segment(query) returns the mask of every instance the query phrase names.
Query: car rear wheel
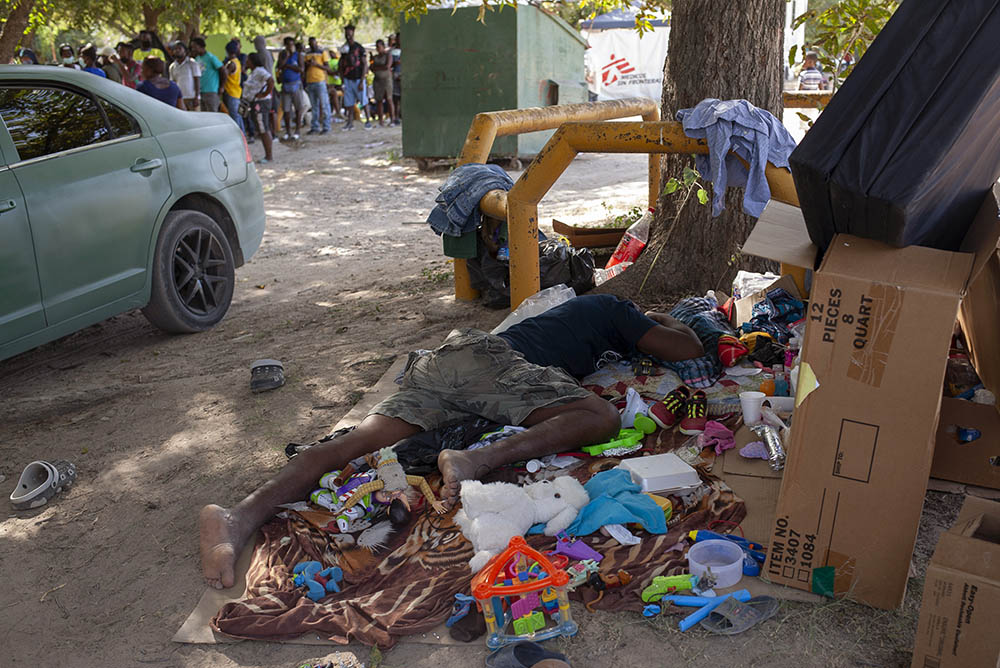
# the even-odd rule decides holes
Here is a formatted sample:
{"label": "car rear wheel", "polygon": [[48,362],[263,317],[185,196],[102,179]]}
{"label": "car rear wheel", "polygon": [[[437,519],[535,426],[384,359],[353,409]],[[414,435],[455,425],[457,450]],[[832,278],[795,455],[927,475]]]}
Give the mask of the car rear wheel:
{"label": "car rear wheel", "polygon": [[228,310],[234,290],[235,266],[232,250],[224,233],[214,220],[201,212],[190,210],[171,211],[166,217],[157,242],[153,264],[152,292],[150,302],[142,311],[145,316],[154,326],[171,333],[192,333],[209,329],[222,320]]}

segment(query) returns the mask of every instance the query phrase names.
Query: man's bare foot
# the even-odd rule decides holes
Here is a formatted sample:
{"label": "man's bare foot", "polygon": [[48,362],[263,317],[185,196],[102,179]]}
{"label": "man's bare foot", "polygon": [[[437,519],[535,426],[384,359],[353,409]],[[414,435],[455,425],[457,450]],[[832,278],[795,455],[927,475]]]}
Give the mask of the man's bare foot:
{"label": "man's bare foot", "polygon": [[441,499],[446,508],[450,510],[458,501],[461,488],[461,482],[465,480],[477,479],[487,474],[490,470],[488,466],[479,463],[468,453],[456,450],[444,450],[438,454],[437,465],[442,475]]}
{"label": "man's bare foot", "polygon": [[242,546],[242,541],[237,532],[234,520],[228,510],[217,505],[207,505],[201,510],[199,518],[200,545],[203,575],[208,586],[218,589],[233,587],[235,581],[234,570],[237,552]]}

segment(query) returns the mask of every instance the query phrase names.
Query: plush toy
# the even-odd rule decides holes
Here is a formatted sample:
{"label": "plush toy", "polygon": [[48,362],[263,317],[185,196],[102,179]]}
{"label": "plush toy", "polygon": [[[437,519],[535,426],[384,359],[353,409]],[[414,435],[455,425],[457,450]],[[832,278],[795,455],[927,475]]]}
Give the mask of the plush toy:
{"label": "plush toy", "polygon": [[307,590],[306,596],[313,601],[318,601],[331,592],[341,592],[338,582],[343,580],[343,571],[338,567],[331,567],[324,569],[321,563],[317,561],[304,561],[296,565],[293,569],[295,576],[292,583],[296,586],[304,586]]}
{"label": "plush toy", "polygon": [[472,571],[477,572],[494,556],[504,550],[512,537],[524,535],[530,527],[537,523],[546,523],[544,534],[553,536],[567,528],[574,520],[579,512],[590,500],[586,491],[579,482],[568,476],[560,476],[551,481],[542,481],[523,486],[507,483],[482,483],[474,480],[462,482],[460,496],[462,506],[453,519],[473,545],[475,554],[469,563]]}

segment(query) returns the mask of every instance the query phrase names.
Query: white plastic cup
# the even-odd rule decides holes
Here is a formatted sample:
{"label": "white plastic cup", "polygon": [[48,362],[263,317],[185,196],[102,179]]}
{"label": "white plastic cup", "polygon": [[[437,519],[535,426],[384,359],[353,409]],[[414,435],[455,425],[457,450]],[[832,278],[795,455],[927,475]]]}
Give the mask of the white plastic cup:
{"label": "white plastic cup", "polygon": [[762,405],[766,396],[763,392],[755,391],[740,392],[740,399],[744,424],[748,426],[759,424],[762,418]]}

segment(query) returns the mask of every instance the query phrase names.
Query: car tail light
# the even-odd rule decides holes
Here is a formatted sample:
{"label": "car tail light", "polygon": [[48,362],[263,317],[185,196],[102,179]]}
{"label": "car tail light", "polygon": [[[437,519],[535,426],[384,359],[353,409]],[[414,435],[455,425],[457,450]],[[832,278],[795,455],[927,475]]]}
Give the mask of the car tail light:
{"label": "car tail light", "polygon": [[241,130],[241,136],[244,146],[246,163],[253,163],[253,158],[245,135]]}

